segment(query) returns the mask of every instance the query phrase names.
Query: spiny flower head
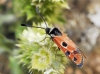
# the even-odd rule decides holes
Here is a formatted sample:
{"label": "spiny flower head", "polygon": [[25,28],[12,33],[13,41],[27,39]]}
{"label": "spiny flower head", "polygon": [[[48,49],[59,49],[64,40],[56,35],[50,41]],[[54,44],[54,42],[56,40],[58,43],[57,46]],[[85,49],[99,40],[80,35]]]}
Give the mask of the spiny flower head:
{"label": "spiny flower head", "polygon": [[[22,33],[22,34],[19,35],[19,37],[20,41],[16,45],[20,48],[19,52],[20,52],[18,56],[17,56],[19,60],[19,63],[23,64],[23,66],[26,65],[30,72],[37,72],[37,74],[43,74],[43,73],[48,71],[50,69],[54,69],[49,71],[51,71],[50,73],[60,74],[58,73],[63,74],[64,72],[64,71],[67,61],[67,59],[63,52],[59,51],[58,48],[50,38],[48,38],[44,39],[46,35],[44,30],[35,28],[26,28],[28,29],[24,29]],[[42,26],[45,24],[43,23],[40,25]]]}

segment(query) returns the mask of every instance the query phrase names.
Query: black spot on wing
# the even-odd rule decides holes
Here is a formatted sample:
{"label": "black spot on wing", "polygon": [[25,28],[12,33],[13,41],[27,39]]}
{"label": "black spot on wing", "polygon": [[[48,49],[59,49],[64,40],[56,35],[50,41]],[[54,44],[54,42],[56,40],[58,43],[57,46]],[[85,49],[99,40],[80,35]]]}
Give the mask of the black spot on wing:
{"label": "black spot on wing", "polygon": [[67,47],[67,43],[66,42],[62,42],[62,45],[65,47]]}
{"label": "black spot on wing", "polygon": [[72,52],[75,54],[76,54],[79,52],[77,51]]}
{"label": "black spot on wing", "polygon": [[70,52],[68,51],[67,50],[65,54],[68,56],[70,55]]}
{"label": "black spot on wing", "polygon": [[77,59],[78,58],[74,57],[74,61],[77,61]]}

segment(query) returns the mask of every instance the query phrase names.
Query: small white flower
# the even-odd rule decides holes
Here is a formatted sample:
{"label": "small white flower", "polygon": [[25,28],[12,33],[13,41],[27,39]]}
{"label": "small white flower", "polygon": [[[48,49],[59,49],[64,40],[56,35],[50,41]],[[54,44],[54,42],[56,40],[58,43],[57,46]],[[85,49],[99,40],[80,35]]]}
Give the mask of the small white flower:
{"label": "small white flower", "polygon": [[39,33],[38,32],[35,36],[34,42],[38,42],[38,43],[44,39],[45,38],[45,34],[43,35],[42,35]]}
{"label": "small white flower", "polygon": [[35,35],[31,28],[28,28],[28,30],[25,29],[22,34],[23,37],[26,38],[29,42],[33,42],[33,38],[34,40]]}
{"label": "small white flower", "polygon": [[28,30],[25,29],[22,34],[22,36],[28,40],[29,42],[30,43],[35,42],[40,43],[40,41],[41,41],[45,38],[45,34],[41,35],[38,31],[38,33],[36,33],[31,29],[33,28],[28,28]]}
{"label": "small white flower", "polygon": [[[41,23],[41,27],[45,28],[49,25],[48,24],[48,23],[44,24],[46,23],[44,23],[45,22]],[[46,27],[46,25],[46,24],[47,24],[47,25]]]}
{"label": "small white flower", "polygon": [[22,34],[23,37],[26,38],[27,38],[28,34],[28,31],[25,29]]}

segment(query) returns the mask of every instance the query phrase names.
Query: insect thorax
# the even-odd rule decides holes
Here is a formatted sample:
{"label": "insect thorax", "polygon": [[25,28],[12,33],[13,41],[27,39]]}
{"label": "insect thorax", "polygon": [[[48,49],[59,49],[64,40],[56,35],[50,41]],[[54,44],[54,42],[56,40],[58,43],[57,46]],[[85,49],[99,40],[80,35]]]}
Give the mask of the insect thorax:
{"label": "insect thorax", "polygon": [[52,37],[57,36],[61,36],[62,34],[59,30],[59,29],[55,27],[53,28],[46,28],[46,34],[50,35]]}

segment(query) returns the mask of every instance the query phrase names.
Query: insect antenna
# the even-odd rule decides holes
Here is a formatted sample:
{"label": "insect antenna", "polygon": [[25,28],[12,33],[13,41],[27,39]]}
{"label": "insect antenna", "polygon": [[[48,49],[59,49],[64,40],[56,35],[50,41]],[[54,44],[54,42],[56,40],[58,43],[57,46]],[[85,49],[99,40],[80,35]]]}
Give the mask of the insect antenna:
{"label": "insect antenna", "polygon": [[41,17],[44,22],[46,26],[47,29],[47,25],[45,20],[42,15],[39,11],[39,7],[40,6],[36,7],[36,11],[39,16]]}
{"label": "insect antenna", "polygon": [[25,26],[30,27],[39,28],[44,29],[46,28],[34,26],[27,24],[21,24],[21,26]]}

